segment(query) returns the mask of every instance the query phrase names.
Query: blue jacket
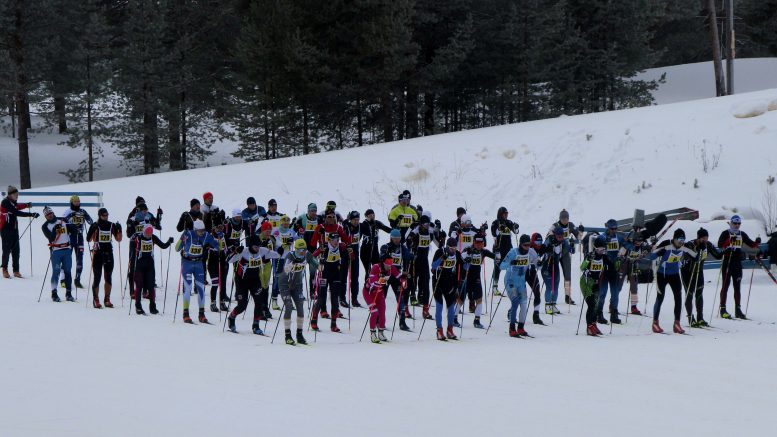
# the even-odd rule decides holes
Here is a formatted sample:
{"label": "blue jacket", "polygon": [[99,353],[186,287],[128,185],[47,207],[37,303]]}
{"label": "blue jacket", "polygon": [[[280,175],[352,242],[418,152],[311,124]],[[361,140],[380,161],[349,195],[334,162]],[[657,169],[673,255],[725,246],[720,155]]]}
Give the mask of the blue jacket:
{"label": "blue jacket", "polygon": [[506,256],[499,265],[500,270],[504,270],[506,272],[504,280],[505,287],[508,289],[515,287],[520,291],[524,291],[526,287],[525,276],[530,270],[536,268],[536,264],[538,260],[538,256],[535,250],[531,248],[525,253],[521,253],[521,248],[513,248],[508,252]]}
{"label": "blue jacket", "polygon": [[660,259],[659,266],[657,272],[665,276],[674,275],[678,275],[680,272],[681,263],[684,257],[695,258],[697,253],[685,246],[678,248],[674,247],[669,240],[663,240],[648,257],[651,259]]}
{"label": "blue jacket", "polygon": [[178,251],[185,260],[197,261],[202,259],[206,255],[206,251],[205,247],[214,248],[218,250],[219,246],[218,242],[207,232],[200,236],[195,231],[187,230],[182,233],[176,245],[176,251]]}
{"label": "blue jacket", "polygon": [[604,234],[600,234],[597,238],[597,240],[605,243],[606,251],[606,257],[609,262],[614,265],[621,253],[621,249],[625,249],[627,251],[631,250],[631,244],[627,242],[627,241],[623,233],[616,232],[615,236],[609,236],[606,231]]}

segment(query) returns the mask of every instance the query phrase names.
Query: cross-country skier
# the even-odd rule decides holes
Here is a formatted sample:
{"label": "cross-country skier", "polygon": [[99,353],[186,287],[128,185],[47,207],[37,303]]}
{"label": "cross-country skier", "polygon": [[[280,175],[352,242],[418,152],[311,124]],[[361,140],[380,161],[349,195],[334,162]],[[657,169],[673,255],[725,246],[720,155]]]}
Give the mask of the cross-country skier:
{"label": "cross-country skier", "polygon": [[653,270],[653,262],[648,256],[652,248],[644,239],[641,232],[637,231],[631,233],[627,241],[629,249],[627,255],[621,267],[621,271],[627,274],[628,278],[630,297],[630,313],[634,315],[642,315],[641,311],[637,308],[638,298],[638,288],[641,276],[647,275],[649,282],[652,282]]}
{"label": "cross-country skier", "polygon": [[142,203],[137,203],[134,210],[134,215],[127,220],[127,234],[130,240],[128,251],[128,256],[127,282],[131,294],[134,293],[134,275],[136,251],[134,249],[133,242],[135,238],[139,238],[142,234],[146,224],[150,224],[156,229],[161,231],[161,223],[160,219],[162,210],[158,208],[158,216],[156,217],[148,211],[148,207],[140,196],[136,200]]}
{"label": "cross-country skier", "polygon": [[[460,254],[456,247],[458,243],[455,238],[448,238],[445,247],[437,249],[433,257],[432,268],[433,275],[435,279],[433,287],[436,307],[435,316],[437,331],[437,339],[443,341],[447,339],[458,339],[453,331],[458,290],[458,268],[463,262]],[[447,330],[444,334],[442,322],[443,304],[447,310]]]}
{"label": "cross-country skier", "polygon": [[[229,265],[227,262],[227,246],[226,237],[224,232],[223,211],[222,214],[216,216],[209,232],[220,245],[216,248],[209,248],[207,256],[207,270],[211,279],[210,283],[211,287],[210,292],[210,308],[212,312],[227,311],[228,309],[227,302],[229,298],[227,294],[227,280]],[[219,304],[217,307],[217,294],[219,298]],[[223,220],[220,222],[216,221]]]}
{"label": "cross-country skier", "polygon": [[430,275],[429,252],[433,241],[437,242],[431,228],[430,220],[428,215],[423,214],[419,220],[419,225],[410,231],[406,240],[406,244],[410,251],[413,259],[412,272],[412,279],[418,288],[418,300],[422,306],[422,316],[426,319],[432,319],[429,309],[430,297]]}
{"label": "cross-country skier", "polygon": [[609,265],[605,272],[605,277],[600,286],[600,291],[598,300],[597,317],[597,322],[605,325],[609,322],[604,318],[603,309],[608,289],[610,292],[610,321],[617,324],[621,323],[618,311],[618,305],[619,293],[622,285],[621,274],[621,264],[629,248],[623,234],[618,231],[618,223],[613,219],[609,219],[605,224],[606,232],[596,237],[605,243],[606,254],[605,261]]}
{"label": "cross-country skier", "polygon": [[254,299],[254,310],[252,326],[252,332],[257,335],[265,335],[258,324],[262,319],[263,306],[259,296],[262,285],[261,275],[265,264],[265,259],[278,258],[278,254],[267,247],[261,245],[259,235],[254,234],[248,237],[246,241],[246,247],[238,246],[231,249],[232,254],[228,259],[228,263],[236,263],[235,284],[236,293],[235,297],[237,304],[227,318],[228,328],[231,332],[237,332],[235,321],[238,315],[244,312],[248,305],[249,294]]}
{"label": "cross-country skier", "polygon": [[336,209],[336,201],[331,200],[326,203],[323,213],[318,216],[319,222],[324,222],[327,215],[331,213],[334,214],[336,221],[339,223],[343,221],[343,217]]}
{"label": "cross-country skier", "polygon": [[[686,247],[698,254],[696,259],[688,259],[681,267],[682,278],[686,291],[685,307],[690,327],[706,327],[710,325],[703,319],[703,291],[705,282],[704,273],[704,264],[709,254],[718,259],[723,258],[723,252],[709,242],[709,234],[706,229],[700,228],[697,232],[697,239],[685,242]],[[696,316],[692,314],[695,300]]]}
{"label": "cross-country skier", "polygon": [[342,223],[345,233],[350,238],[350,244],[348,244],[348,252],[349,256],[345,259],[345,267],[342,280],[346,287],[346,293],[350,293],[351,299],[351,305],[354,307],[361,307],[358,300],[359,288],[359,262],[356,255],[359,254],[360,231],[361,227],[360,222],[360,215],[358,211],[351,211]]}
{"label": "cross-country skier", "polygon": [[360,250],[360,258],[365,270],[365,275],[369,275],[372,265],[379,262],[379,243],[378,232],[381,230],[386,233],[391,233],[391,228],[387,226],[379,220],[375,220],[375,212],[371,209],[366,209],[364,216],[365,219],[360,224],[360,234],[363,239]]}
{"label": "cross-country skier", "polygon": [[[526,290],[526,280],[528,272],[535,268],[538,261],[538,254],[531,247],[530,237],[524,234],[519,238],[519,247],[510,249],[499,265],[499,269],[506,271],[504,280],[506,293],[512,305],[508,311],[509,321],[509,337],[519,337],[528,335],[525,329],[525,322],[527,314],[527,306],[528,302]],[[516,312],[520,311],[516,328]]]}
{"label": "cross-country skier", "polygon": [[[158,207],[156,216],[148,212],[148,208],[144,198],[141,196],[137,196],[135,200],[135,206],[128,215],[127,222],[127,236],[130,236],[136,233],[138,234],[142,233],[144,225],[146,222],[153,225],[156,230],[161,230],[162,215],[163,213],[162,209]],[[144,223],[138,224],[134,227],[135,218],[138,212],[142,212],[144,217]]]}
{"label": "cross-country skier", "polygon": [[481,279],[481,269],[486,257],[495,260],[495,254],[489,250],[484,248],[486,243],[484,234],[479,232],[475,236],[472,245],[462,252],[464,290],[470,297],[475,306],[473,326],[480,329],[486,328],[480,322],[483,304],[483,287]]}
{"label": "cross-country skier", "polygon": [[118,222],[112,224],[109,220],[109,214],[107,208],[100,208],[98,211],[98,220],[92,224],[87,232],[86,240],[92,243],[92,270],[94,279],[92,287],[93,301],[93,307],[98,309],[102,307],[99,298],[99,288],[101,280],[104,276],[104,305],[108,308],[114,307],[110,300],[110,296],[112,289],[112,275],[114,267],[114,261],[112,240],[116,240],[118,242],[122,241],[123,236],[121,224]]}
{"label": "cross-country skier", "polygon": [[74,227],[74,225],[70,224],[63,218],[56,217],[53,211],[48,207],[44,207],[44,216],[46,221],[42,226],[42,230],[49,243],[50,254],[52,270],[51,282],[52,298],[53,302],[60,302],[57,292],[57,283],[61,271],[64,271],[64,277],[67,301],[74,302],[75,300],[71,292],[71,282],[72,258],[70,246],[69,227]]}
{"label": "cross-country skier", "polygon": [[684,257],[696,258],[697,253],[685,246],[685,232],[681,229],[675,229],[672,240],[665,240],[658,244],[651,254],[651,258],[660,260],[657,272],[657,294],[653,309],[653,319],[652,330],[656,333],[662,333],[663,329],[659,325],[659,316],[662,303],[664,299],[667,285],[671,288],[674,299],[674,317],[673,332],[681,334],[685,333],[680,324],[682,301],[681,295],[682,287],[680,273],[680,265]]}
{"label": "cross-country skier", "polygon": [[[261,312],[262,320],[268,319],[272,319],[272,314],[269,308],[270,288],[270,283],[272,275],[272,260],[278,257],[263,257],[260,271],[261,287],[259,293],[259,300],[262,311]],[[271,234],[272,230],[272,225],[267,221],[261,223],[258,235],[259,241],[259,245],[275,252],[278,245],[275,239]]]}
{"label": "cross-country skier", "polygon": [[380,255],[382,259],[388,256],[392,257],[393,266],[400,271],[401,277],[404,281],[398,281],[390,278],[388,285],[392,288],[398,305],[399,323],[400,330],[409,331],[410,329],[404,320],[409,317],[408,304],[408,292],[403,285],[407,286],[407,273],[409,266],[412,261],[412,255],[409,249],[405,245],[401,243],[401,231],[398,229],[393,229],[390,233],[389,242],[380,248]]}
{"label": "cross-country skier", "polygon": [[68,227],[69,233],[71,249],[75,255],[76,261],[76,269],[74,282],[75,288],[84,288],[80,281],[81,275],[83,268],[84,242],[84,222],[89,225],[93,224],[93,220],[86,210],[80,208],[80,199],[78,195],[72,195],[70,198],[70,205],[64,212],[62,216],[71,226]]}
{"label": "cross-country skier", "polygon": [[303,239],[297,239],[290,250],[285,251],[278,264],[281,271],[278,277],[280,293],[284,303],[283,317],[286,343],[294,346],[295,342],[291,335],[291,312],[296,309],[297,314],[296,323],[296,342],[300,344],[308,344],[303,336],[304,316],[304,303],[305,299],[303,287],[304,271],[307,264],[317,264],[316,260],[307,250],[307,245]]}
{"label": "cross-country skier", "polygon": [[184,230],[176,243],[175,250],[181,254],[181,272],[184,292],[183,303],[183,322],[188,323],[193,323],[189,314],[190,298],[192,290],[192,280],[194,283],[194,290],[198,293],[199,311],[199,323],[208,323],[205,313],[205,293],[204,289],[205,273],[202,261],[208,248],[218,248],[219,244],[211,235],[206,232],[204,223],[198,219],[192,223],[193,230]]}
{"label": "cross-country skier", "polygon": [[461,217],[468,213],[464,207],[458,207],[456,211],[456,215],[457,219],[452,222],[449,226],[448,236],[452,236],[452,234],[457,233],[461,227],[462,224]]}
{"label": "cross-country skier", "polygon": [[378,343],[388,341],[384,333],[386,326],[386,304],[385,299],[389,282],[394,281],[402,281],[401,274],[397,268],[393,266],[393,258],[387,253],[380,262],[373,265],[366,280],[363,292],[364,298],[369,308],[369,323],[372,343]]}
{"label": "cross-country skier", "polygon": [[586,254],[584,260],[580,265],[581,273],[580,282],[581,292],[584,297],[586,308],[586,331],[588,336],[597,336],[602,334],[597,325],[597,302],[600,294],[599,291],[601,285],[605,280],[605,276],[607,269],[612,268],[611,264],[605,262],[606,245],[604,240],[598,239],[594,239],[593,244],[593,249]]}
{"label": "cross-country skier", "polygon": [[569,240],[564,237],[564,231],[562,227],[557,227],[551,236],[547,237],[544,243],[543,258],[541,265],[542,267],[541,271],[545,285],[545,306],[546,314],[561,314],[557,307],[558,290],[561,274],[561,261],[565,255],[570,253],[570,247]]}
{"label": "cross-country skier", "polygon": [[564,238],[568,240],[570,251],[561,258],[561,269],[563,273],[564,280],[565,304],[576,305],[571,296],[571,255],[575,255],[575,249],[576,245],[579,241],[581,233],[584,232],[584,227],[581,225],[576,228],[573,223],[569,221],[569,214],[564,208],[559,214],[559,220],[552,225],[547,235],[552,235],[555,228],[559,227],[563,229],[564,233]]}
{"label": "cross-country skier", "polygon": [[[189,230],[193,230],[193,225],[194,221],[203,219],[203,215],[201,211],[201,204],[199,200],[195,198],[190,201],[190,210],[186,211],[182,213],[176,226],[177,232],[183,232]],[[204,221],[203,224],[204,227]]]}
{"label": "cross-country skier", "polygon": [[272,226],[273,231],[277,229],[280,225],[281,219],[284,215],[278,211],[277,201],[274,199],[270,199],[268,202],[268,206],[265,218],[269,221]]}
{"label": "cross-country skier", "polygon": [[[319,224],[319,219],[317,213],[317,206],[314,202],[307,205],[307,212],[296,218],[292,224],[292,228],[297,230],[297,234],[304,239],[308,246],[308,252],[312,253],[317,247],[311,243]],[[313,290],[313,284],[316,273],[317,266],[314,267],[313,264],[309,264],[308,280],[309,282],[309,290]]]}
{"label": "cross-country skier", "polygon": [[200,208],[200,213],[201,211],[203,221],[208,232],[212,231],[214,227],[222,224],[225,220],[225,211],[213,203],[214,198],[212,192],[206,192],[203,196],[203,203]]}
{"label": "cross-country skier", "polygon": [[[526,279],[527,285],[532,289],[533,324],[545,325],[540,316],[540,310],[542,301],[541,290],[541,284],[539,278],[539,272],[540,268],[538,264],[536,265],[532,265],[526,275]],[[534,232],[531,237],[529,247],[533,249],[540,257],[545,253],[545,248],[543,238],[540,233]]]}
{"label": "cross-country skier", "polygon": [[254,197],[248,197],[246,201],[246,207],[242,212],[242,219],[244,223],[244,229],[247,237],[257,232],[261,223],[266,216],[266,211],[262,206],[258,206]]}
{"label": "cross-country skier", "polygon": [[142,305],[142,297],[147,296],[150,302],[149,311],[153,314],[158,314],[155,302],[155,280],[154,245],[164,249],[168,248],[174,240],[171,236],[166,242],[162,242],[153,232],[153,227],[149,224],[144,226],[144,230],[140,237],[133,240],[136,257],[135,269],[133,273],[134,277],[135,291],[135,303],[136,313],[140,315],[145,315]]}
{"label": "cross-country skier", "polygon": [[[279,254],[284,255],[292,249],[297,234],[290,226],[291,222],[288,216],[284,214],[280,217],[278,226],[270,232],[276,244],[276,250]],[[283,265],[285,261],[286,257],[282,257],[273,261],[273,280],[271,297],[272,303],[272,309],[278,311],[281,309],[278,305],[277,300],[280,290],[279,278],[284,270]],[[268,221],[272,224],[272,220]]]}
{"label": "cross-country skier", "polygon": [[492,294],[496,296],[500,295],[498,288],[498,283],[501,269],[499,265],[501,258],[502,260],[513,247],[512,242],[513,234],[517,235],[519,232],[519,225],[508,219],[508,209],[503,206],[498,209],[497,215],[497,219],[493,221],[490,228],[492,237],[494,238],[494,243],[493,250],[497,257],[495,261],[492,276]]}
{"label": "cross-country skier", "polygon": [[407,233],[413,225],[417,222],[419,217],[416,209],[410,206],[411,197],[409,191],[398,195],[398,204],[391,209],[388,215],[389,225],[395,229],[399,229],[402,243],[404,242]]}
{"label": "cross-country skier", "polygon": [[[450,233],[450,237],[455,238],[458,242],[458,249],[461,254],[473,244],[475,236],[479,231],[484,234],[488,224],[483,223],[479,229],[474,227],[471,217],[467,214],[463,214],[459,219],[461,223],[460,227],[454,230]],[[471,293],[464,289],[465,281],[459,277],[461,289],[459,295],[458,307],[463,311],[465,301],[468,296],[469,300],[469,312],[474,314],[476,305],[475,301]],[[458,320],[456,319],[455,325],[458,327]],[[462,275],[464,272],[457,272]]]}
{"label": "cross-country skier", "polygon": [[742,260],[746,255],[743,249],[751,248],[757,250],[760,241],[760,237],[754,241],[744,232],[740,230],[742,220],[739,215],[733,215],[729,222],[730,228],[722,232],[718,240],[718,247],[724,251],[721,269],[723,280],[722,287],[720,293],[720,314],[721,318],[730,319],[731,315],[726,311],[727,295],[729,286],[733,283],[735,306],[735,318],[746,319],[746,315],[742,312],[740,304],[741,296],[740,290],[742,275]]}
{"label": "cross-country skier", "polygon": [[8,279],[11,277],[8,271],[8,265],[9,257],[12,261],[13,276],[17,278],[23,278],[20,272],[19,259],[20,255],[19,246],[19,238],[18,221],[17,217],[29,217],[38,218],[40,213],[31,213],[22,211],[23,209],[30,208],[32,204],[17,203],[19,193],[16,187],[9,185],[7,189],[7,195],[0,204],[0,235],[2,238],[2,269],[4,278]]}
{"label": "cross-country skier", "polygon": [[343,268],[342,257],[347,256],[347,248],[346,244],[340,241],[340,234],[337,232],[330,232],[327,237],[327,241],[321,247],[314,251],[313,256],[320,258],[318,282],[316,286],[316,300],[312,307],[311,322],[311,329],[318,330],[317,319],[321,311],[323,319],[325,311],[320,310],[325,307],[327,293],[329,291],[332,310],[331,319],[331,332],[341,332],[336,323],[340,313],[338,305],[339,298],[342,294],[342,289],[343,285],[341,280],[342,276],[341,269]]}

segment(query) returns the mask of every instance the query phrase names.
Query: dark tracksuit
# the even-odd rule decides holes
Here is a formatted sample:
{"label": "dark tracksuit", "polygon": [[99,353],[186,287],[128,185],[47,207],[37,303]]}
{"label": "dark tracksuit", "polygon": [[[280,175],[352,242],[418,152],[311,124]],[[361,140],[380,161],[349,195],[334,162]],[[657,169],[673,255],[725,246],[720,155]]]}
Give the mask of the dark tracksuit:
{"label": "dark tracksuit", "polygon": [[[346,294],[350,291],[351,297],[351,302],[358,302],[359,286],[359,262],[356,255],[359,254],[360,229],[361,225],[352,226],[349,220],[344,220],[341,225],[352,242],[347,246],[348,250],[348,256],[343,259],[344,265],[342,283],[350,286],[350,290],[344,290]],[[344,294],[343,301],[347,300]]]}
{"label": "dark tracksuit", "polygon": [[674,299],[674,319],[676,323],[680,320],[682,304],[681,294],[682,288],[680,273],[680,265],[683,258],[689,255],[694,258],[697,254],[684,246],[677,248],[673,246],[670,240],[665,240],[656,247],[649,257],[653,259],[660,258],[660,263],[657,272],[657,287],[658,291],[654,305],[654,313],[653,318],[656,323],[659,319],[660,309],[665,296],[666,285],[669,285],[672,291]]}
{"label": "dark tracksuit", "polygon": [[[397,245],[390,241],[379,249],[382,257],[385,253],[392,257],[394,266],[405,276],[412,261],[412,255],[407,247],[401,243]],[[400,321],[404,321],[407,311],[409,296],[409,291],[401,289],[401,283],[397,278],[391,277],[388,282],[394,293],[398,305],[398,309],[400,317]]]}
{"label": "dark tracksuit", "polygon": [[94,301],[99,301],[99,288],[102,276],[105,282],[105,301],[110,303],[110,295],[112,288],[112,274],[114,267],[114,261],[112,239],[120,240],[122,233],[121,226],[117,223],[112,223],[106,220],[98,219],[98,221],[92,224],[87,232],[87,241],[92,241],[92,271],[94,279],[92,287],[93,297]]}
{"label": "dark tracksuit", "polygon": [[147,295],[150,302],[150,312],[156,313],[155,294],[155,274],[154,253],[153,246],[155,245],[163,249],[168,248],[173,241],[162,242],[156,235],[152,234],[151,238],[141,236],[134,239],[135,252],[137,256],[134,274],[135,291],[134,293],[136,310],[142,310],[141,297]]}
{"label": "dark tracksuit", "polygon": [[711,254],[715,258],[720,259],[724,254],[708,241],[702,244],[697,240],[692,240],[685,243],[685,246],[694,251],[698,254],[697,260],[689,259],[681,267],[681,273],[686,292],[685,306],[687,315],[689,319],[693,316],[693,303],[695,299],[696,312],[698,321],[703,319],[703,291],[705,282],[704,273],[704,264],[707,256]]}
{"label": "dark tracksuit", "polygon": [[19,272],[19,262],[20,253],[19,248],[19,234],[17,217],[32,217],[33,213],[24,212],[20,209],[28,208],[28,204],[19,204],[8,196],[1,201],[0,214],[5,215],[5,223],[0,234],[2,238],[2,268],[7,270],[9,259],[11,257],[13,272]]}
{"label": "dark tracksuit", "polygon": [[443,299],[447,310],[447,328],[452,327],[454,323],[458,290],[459,286],[458,271],[463,262],[460,253],[455,249],[446,247],[437,249],[433,257],[432,267],[432,271],[434,275],[434,297],[436,305],[435,310],[435,319],[437,328],[441,330],[442,326]]}
{"label": "dark tracksuit", "polygon": [[483,288],[481,278],[481,268],[485,257],[495,259],[495,254],[489,250],[485,249],[479,250],[474,248],[474,246],[470,246],[462,252],[462,257],[464,264],[464,285],[463,289],[467,293],[461,292],[461,300],[463,305],[465,295],[469,295],[473,301],[477,303],[475,310],[475,316],[480,317],[482,309],[482,303],[478,302],[483,296]]}
{"label": "dark tracksuit", "polygon": [[212,248],[208,251],[207,268],[208,273],[211,279],[210,299],[212,304],[216,304],[217,291],[220,297],[219,301],[223,303],[228,301],[228,297],[226,287],[228,271],[227,255],[225,250],[228,246],[225,237],[224,233],[214,228],[210,233],[218,243],[220,247],[218,249]]}
{"label": "dark tracksuit", "polygon": [[[512,234],[517,234],[519,228],[517,224],[507,219],[498,219],[493,221],[490,228],[492,236],[494,239],[493,253],[499,254],[499,258],[502,260],[513,247],[512,240]],[[493,284],[498,284],[500,273],[499,263],[495,262],[492,276],[493,280]]]}
{"label": "dark tracksuit", "polygon": [[136,220],[137,209],[134,209],[130,214],[127,221],[127,235],[130,239],[130,246],[128,252],[128,263],[127,274],[128,286],[131,293],[135,292],[134,281],[135,260],[136,252],[132,245],[134,237],[141,235],[146,224],[151,224],[156,230],[161,231],[161,214],[155,218],[152,213],[146,212],[143,220],[141,221]]}
{"label": "dark tracksuit", "polygon": [[84,243],[84,238],[83,234],[85,221],[88,225],[93,225],[93,220],[85,210],[71,204],[69,209],[65,213],[63,218],[73,226],[69,228],[70,246],[76,257],[76,266],[75,281],[79,283],[83,267]]}
{"label": "dark tracksuit", "polygon": [[359,233],[363,241],[360,248],[360,258],[365,270],[365,275],[369,275],[372,265],[379,262],[379,257],[378,232],[382,230],[387,233],[391,233],[391,228],[385,225],[380,220],[365,220],[360,223],[360,228]]}
{"label": "dark tracksuit", "polygon": [[745,245],[753,248],[757,248],[757,244],[744,232],[738,230],[730,229],[722,232],[718,241],[718,247],[724,251],[721,267],[722,271],[723,282],[720,294],[720,304],[721,308],[725,308],[727,300],[727,294],[729,286],[733,281],[735,306],[740,308],[741,298],[741,281],[743,273],[742,268],[742,260],[745,256],[741,247]]}
{"label": "dark tracksuit", "polygon": [[[583,279],[588,279],[592,282],[590,294],[586,295],[584,299],[586,306],[586,324],[590,325],[596,322],[597,318],[597,304],[599,296],[600,287],[606,276],[607,269],[612,268],[611,264],[604,262],[604,255],[597,255],[595,251],[591,251],[586,256],[581,266],[581,275]],[[585,290],[581,291],[585,296]]]}
{"label": "dark tracksuit", "polygon": [[337,246],[333,247],[327,242],[313,253],[313,257],[319,257],[320,261],[320,275],[316,290],[315,302],[312,308],[311,319],[315,321],[318,317],[319,313],[325,306],[328,290],[330,295],[332,324],[334,325],[339,314],[339,298],[342,294],[342,272],[343,266],[342,257],[347,256],[347,247],[345,243],[339,242]]}
{"label": "dark tracksuit", "polygon": [[247,309],[248,303],[249,295],[254,299],[253,327],[258,329],[258,323],[262,319],[264,306],[261,301],[259,294],[262,286],[261,273],[264,267],[263,256],[258,252],[254,253],[251,248],[245,247],[242,253],[237,254],[230,259],[236,265],[235,282],[235,297],[237,304],[228,317],[233,320]]}
{"label": "dark tracksuit", "polygon": [[418,288],[418,301],[422,304],[424,308],[428,308],[430,300],[430,275],[429,252],[433,240],[433,236],[429,229],[425,230],[419,226],[409,232],[406,240],[406,244],[411,252],[415,254],[413,260],[412,279]]}

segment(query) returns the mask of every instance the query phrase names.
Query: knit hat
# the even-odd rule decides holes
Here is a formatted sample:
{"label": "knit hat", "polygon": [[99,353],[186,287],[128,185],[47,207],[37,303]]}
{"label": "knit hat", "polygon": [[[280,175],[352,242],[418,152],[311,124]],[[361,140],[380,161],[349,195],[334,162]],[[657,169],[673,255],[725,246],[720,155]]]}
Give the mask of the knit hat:
{"label": "knit hat", "polygon": [[317,205],[314,203],[309,203],[307,207],[307,209],[309,212],[312,211],[317,211]]}
{"label": "knit hat", "polygon": [[461,216],[460,220],[462,224],[468,223],[466,222],[472,223],[471,217],[467,214],[465,214]]}
{"label": "knit hat", "polygon": [[375,214],[373,210],[374,209],[367,209],[365,212],[365,216],[373,214],[371,215],[374,215]]}
{"label": "knit hat", "polygon": [[709,235],[708,231],[706,229],[702,228],[700,228],[697,232],[697,238],[699,238],[708,237]]}
{"label": "knit hat", "polygon": [[198,199],[194,198],[190,201],[190,207],[194,207],[196,205],[200,205],[200,201]]}
{"label": "knit hat", "polygon": [[203,198],[206,202],[208,199],[213,200],[213,194],[211,192],[207,192],[203,194]]}
{"label": "knit hat", "polygon": [[565,219],[569,219],[569,214],[565,209],[561,209],[563,210],[559,213],[559,220]]}
{"label": "knit hat", "polygon": [[530,237],[526,234],[522,234],[519,239],[519,244],[521,245],[525,244],[530,243]]}
{"label": "knit hat", "polygon": [[297,250],[307,249],[307,244],[304,239],[300,238],[300,239],[295,240],[294,245],[294,249]]}
{"label": "knit hat", "polygon": [[43,210],[43,212],[44,216],[45,216],[49,214],[54,214],[53,210],[50,207],[46,206],[45,206]]}
{"label": "knit hat", "polygon": [[256,205],[256,202],[254,197],[248,197],[246,201],[246,204],[249,205]]}
{"label": "knit hat", "polygon": [[274,199],[270,199],[268,202],[268,207],[271,206],[277,206],[277,201]]}
{"label": "knit hat", "polygon": [[561,227],[555,227],[553,232],[555,236],[563,236],[564,234],[564,229]]}
{"label": "knit hat", "polygon": [[616,220],[612,219],[609,219],[606,223],[605,225],[607,229],[616,229],[618,228],[618,224]]}
{"label": "knit hat", "polygon": [[204,231],[205,229],[205,227],[204,222],[198,219],[193,222],[193,229],[196,231]]}
{"label": "knit hat", "polygon": [[467,213],[466,209],[463,207],[458,207],[456,211],[456,215],[459,216],[460,216]]}
{"label": "knit hat", "polygon": [[360,217],[360,215],[358,211],[351,211],[348,216],[348,218],[349,220],[354,219],[359,219]]}
{"label": "knit hat", "polygon": [[79,196],[74,194],[70,198],[70,202],[72,203],[76,202],[80,202],[80,198]]}
{"label": "knit hat", "polygon": [[681,229],[677,229],[674,231],[673,238],[675,240],[680,239],[685,240],[686,234],[685,236],[685,232]]}
{"label": "knit hat", "polygon": [[335,209],[336,207],[336,202],[332,200],[329,200],[326,205],[326,209]]}
{"label": "knit hat", "polygon": [[135,200],[135,204],[138,205],[142,203],[145,203],[145,199],[143,197],[139,196],[137,196]]}
{"label": "knit hat", "polygon": [[734,224],[740,224],[742,223],[742,219],[741,216],[737,215],[733,215],[730,220],[731,223]]}
{"label": "knit hat", "polygon": [[272,224],[268,221],[266,221],[262,223],[260,227],[260,231],[265,232],[263,231],[272,230]]}
{"label": "knit hat", "polygon": [[153,226],[150,224],[146,224],[143,228],[143,232],[144,236],[148,237],[152,237],[150,236],[153,235]]}
{"label": "knit hat", "polygon": [[103,207],[98,210],[98,216],[106,215],[108,214],[108,210],[107,209]]}
{"label": "knit hat", "polygon": [[458,243],[456,239],[451,237],[449,238],[448,238],[446,242],[446,246],[451,247],[456,247]]}
{"label": "knit hat", "polygon": [[231,217],[242,217],[242,213],[241,209],[237,208],[232,209],[232,213]]}
{"label": "knit hat", "polygon": [[426,215],[421,215],[420,219],[419,220],[419,224],[423,225],[424,224],[429,224],[430,222],[430,220],[428,216]]}
{"label": "knit hat", "polygon": [[18,193],[18,189],[14,186],[13,185],[9,185],[7,188],[7,193],[8,195],[16,193]]}
{"label": "knit hat", "polygon": [[390,233],[390,238],[401,238],[401,234],[399,230],[400,229],[392,229]]}

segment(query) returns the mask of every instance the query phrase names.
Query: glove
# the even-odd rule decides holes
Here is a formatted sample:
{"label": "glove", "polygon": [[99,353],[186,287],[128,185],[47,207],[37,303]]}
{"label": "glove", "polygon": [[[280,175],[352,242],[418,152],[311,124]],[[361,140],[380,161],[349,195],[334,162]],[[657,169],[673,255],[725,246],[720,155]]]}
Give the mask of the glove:
{"label": "glove", "polygon": [[570,245],[570,254],[575,254],[575,245],[574,243]]}
{"label": "glove", "polygon": [[495,256],[495,262],[497,262],[497,263],[501,261],[501,255],[500,253],[496,253]]}
{"label": "glove", "polygon": [[486,222],[485,222],[481,225],[480,230],[483,231],[487,230],[488,227]]}
{"label": "glove", "polygon": [[556,245],[553,250],[556,255],[557,253],[557,255],[561,253],[561,247],[560,245]]}
{"label": "glove", "polygon": [[173,237],[169,237],[167,241],[167,244],[171,244],[174,240],[174,238]]}
{"label": "glove", "polygon": [[113,222],[113,226],[118,229],[121,230],[121,225],[118,221],[114,223]]}
{"label": "glove", "polygon": [[757,237],[754,242],[758,245],[759,244],[760,244],[762,240],[761,241],[761,237]]}
{"label": "glove", "polygon": [[241,253],[244,249],[244,247],[242,246],[238,246],[233,248],[234,253],[239,254],[237,253]]}
{"label": "glove", "polygon": [[434,224],[436,228],[440,229],[442,228],[441,223],[439,219],[435,219]]}
{"label": "glove", "polygon": [[581,233],[585,232],[585,228],[581,223],[577,228],[577,230]]}
{"label": "glove", "polygon": [[514,223],[513,226],[513,232],[517,234],[519,231],[519,225],[518,223]]}
{"label": "glove", "polygon": [[40,214],[36,212],[31,215],[33,216],[31,217],[36,218],[40,217]]}

